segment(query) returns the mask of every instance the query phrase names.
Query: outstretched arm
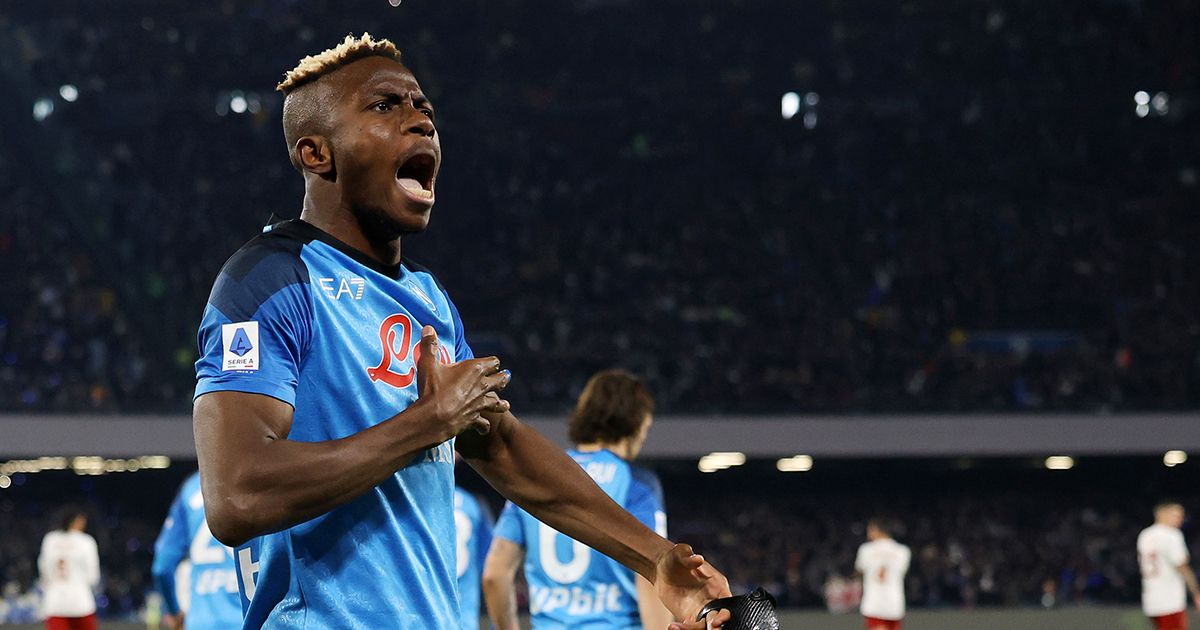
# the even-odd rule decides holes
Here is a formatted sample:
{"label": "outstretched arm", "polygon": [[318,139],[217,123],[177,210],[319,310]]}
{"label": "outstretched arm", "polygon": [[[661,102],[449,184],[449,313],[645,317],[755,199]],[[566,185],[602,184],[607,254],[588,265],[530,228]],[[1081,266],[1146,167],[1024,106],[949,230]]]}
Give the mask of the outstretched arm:
{"label": "outstretched arm", "polygon": [[496,630],[519,630],[515,589],[514,584],[517,572],[524,557],[524,549],[512,541],[501,538],[494,538],[484,565],[482,580],[482,588],[489,616]]}
{"label": "outstretched arm", "polygon": [[[686,628],[705,628],[704,622],[689,622],[710,599],[730,596],[727,580],[686,545],[677,545],[657,535],[609,498],[576,463],[559,448],[510,413],[485,413],[493,429],[486,436],[468,432],[460,435],[457,444],[460,453],[494,488],[542,522],[614,559],[638,573],[654,585],[658,595],[676,617],[686,621],[671,627]],[[713,627],[719,627],[728,617],[728,611],[722,611],[713,621]]]}
{"label": "outstretched arm", "polygon": [[1195,574],[1188,563],[1184,563],[1177,568],[1183,578],[1192,597],[1193,602],[1199,612],[1200,610],[1200,587]]}
{"label": "outstretched arm", "polygon": [[[494,357],[441,366],[436,350],[423,352],[417,364],[420,393],[418,401],[400,413],[372,427],[342,439],[319,442],[289,441],[293,407],[270,396],[223,390],[202,395],[196,401],[193,415],[196,446],[208,523],[215,538],[232,548],[255,536],[304,522],[349,502],[385,480],[423,450],[439,444],[468,429],[488,431],[488,422],[479,416],[482,411],[505,411],[509,405],[495,394],[509,382],[507,372],[499,372],[499,360]],[[431,326],[424,329],[437,344]]]}

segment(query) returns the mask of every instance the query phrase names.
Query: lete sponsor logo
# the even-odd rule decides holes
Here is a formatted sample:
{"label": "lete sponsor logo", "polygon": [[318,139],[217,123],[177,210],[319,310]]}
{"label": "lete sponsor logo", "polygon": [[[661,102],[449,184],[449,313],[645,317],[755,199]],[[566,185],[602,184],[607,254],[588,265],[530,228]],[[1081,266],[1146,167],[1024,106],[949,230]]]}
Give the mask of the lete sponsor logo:
{"label": "lete sponsor logo", "polygon": [[[419,328],[406,313],[398,313],[385,318],[378,329],[382,355],[379,365],[366,369],[372,382],[381,382],[396,388],[407,387],[415,382],[416,374],[415,366],[420,354]],[[439,345],[439,360],[444,364],[451,364],[451,358],[445,345]]]}

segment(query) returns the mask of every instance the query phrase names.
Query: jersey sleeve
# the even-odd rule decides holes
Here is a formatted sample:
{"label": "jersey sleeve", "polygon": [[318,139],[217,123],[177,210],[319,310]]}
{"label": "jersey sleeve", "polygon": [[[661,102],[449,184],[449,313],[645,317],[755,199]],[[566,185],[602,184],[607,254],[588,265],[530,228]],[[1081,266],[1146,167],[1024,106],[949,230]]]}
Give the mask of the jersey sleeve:
{"label": "jersey sleeve", "polygon": [[466,339],[464,326],[457,308],[447,294],[446,298],[451,312],[452,321],[454,326],[454,361],[458,362],[476,357]]}
{"label": "jersey sleeve", "polygon": [[865,546],[860,546],[857,551],[854,566],[856,571],[860,573],[867,574],[867,569],[865,566]]}
{"label": "jersey sleeve", "polygon": [[907,573],[911,565],[911,549],[907,546],[902,546],[902,552],[899,570],[903,573]]}
{"label": "jersey sleeve", "polygon": [[646,526],[665,538],[667,534],[667,526],[663,495],[660,481],[654,473],[648,470],[639,468],[631,468],[631,482],[625,506],[626,510]]}
{"label": "jersey sleeve", "polygon": [[306,267],[296,252],[254,241],[229,260],[218,276],[203,315],[198,337],[200,358],[196,364],[197,385],[194,397],[217,391],[235,391],[268,395],[294,406],[300,367],[308,350],[312,329],[311,291]]}
{"label": "jersey sleeve", "polygon": [[92,589],[96,589],[99,585],[101,576],[99,562],[98,546],[94,538],[89,535],[87,538],[87,555],[85,560],[85,564],[87,573],[87,583]]}
{"label": "jersey sleeve", "polygon": [[45,582],[49,577],[53,568],[53,560],[50,556],[49,551],[49,542],[51,538],[51,534],[47,534],[43,539],[38,558],[38,564],[40,579]]}
{"label": "jersey sleeve", "polygon": [[1171,566],[1178,567],[1187,564],[1190,559],[1185,539],[1182,532],[1177,530],[1173,532],[1166,550],[1168,555],[1167,559]]}
{"label": "jersey sleeve", "polygon": [[520,508],[511,502],[506,502],[505,507],[503,509],[492,533],[494,537],[501,538],[511,541],[522,547],[526,546],[525,539],[520,516]]}
{"label": "jersey sleeve", "polygon": [[151,571],[154,585],[162,596],[166,612],[173,615],[178,614],[180,608],[176,592],[175,570],[186,556],[189,545],[187,527],[186,513],[182,491],[176,497],[156,541]]}

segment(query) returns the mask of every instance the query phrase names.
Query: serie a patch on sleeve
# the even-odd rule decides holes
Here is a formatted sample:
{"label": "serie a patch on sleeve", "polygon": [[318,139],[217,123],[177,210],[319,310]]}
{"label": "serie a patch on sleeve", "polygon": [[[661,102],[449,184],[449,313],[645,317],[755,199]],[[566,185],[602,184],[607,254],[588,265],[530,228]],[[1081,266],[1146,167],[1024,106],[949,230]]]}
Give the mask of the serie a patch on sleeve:
{"label": "serie a patch on sleeve", "polygon": [[259,369],[259,326],[257,321],[231,323],[222,325],[222,338],[223,356],[222,371],[255,371]]}

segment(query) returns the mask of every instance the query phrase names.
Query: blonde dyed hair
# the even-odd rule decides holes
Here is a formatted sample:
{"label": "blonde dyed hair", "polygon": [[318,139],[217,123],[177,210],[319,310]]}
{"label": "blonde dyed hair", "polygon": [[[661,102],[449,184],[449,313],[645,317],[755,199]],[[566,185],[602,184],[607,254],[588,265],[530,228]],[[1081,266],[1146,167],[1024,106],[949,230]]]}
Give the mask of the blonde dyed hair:
{"label": "blonde dyed hair", "polygon": [[382,56],[401,63],[401,53],[394,43],[385,38],[375,39],[365,31],[361,37],[347,36],[341,43],[334,47],[313,55],[306,56],[291,70],[286,72],[283,80],[277,85],[276,89],[286,95],[296,89],[314,81],[354,61],[371,56]]}

